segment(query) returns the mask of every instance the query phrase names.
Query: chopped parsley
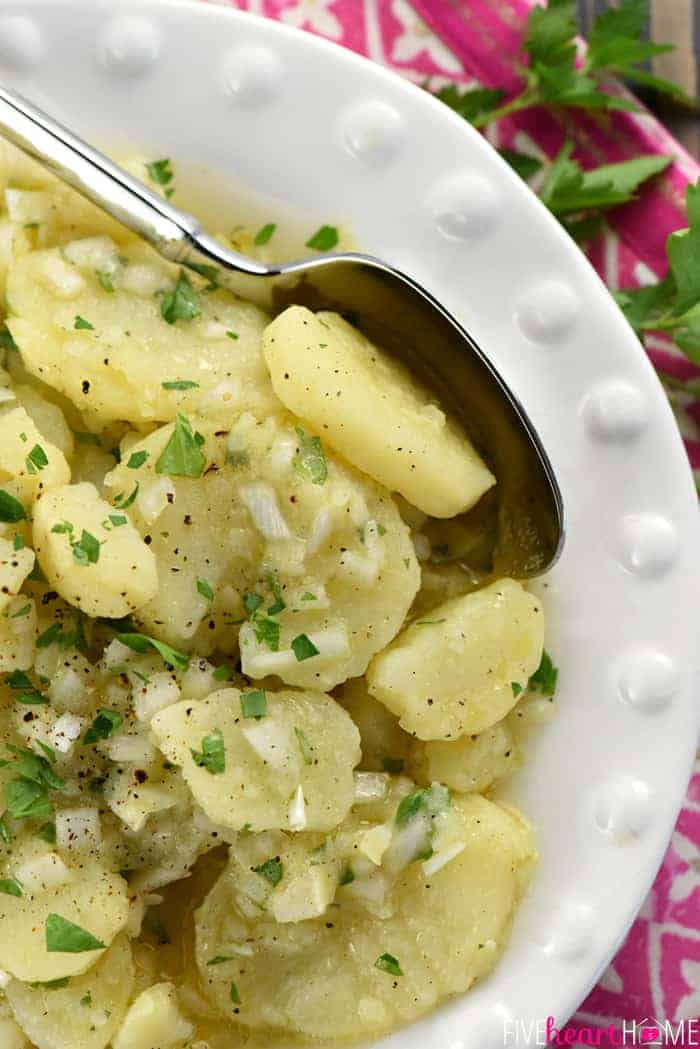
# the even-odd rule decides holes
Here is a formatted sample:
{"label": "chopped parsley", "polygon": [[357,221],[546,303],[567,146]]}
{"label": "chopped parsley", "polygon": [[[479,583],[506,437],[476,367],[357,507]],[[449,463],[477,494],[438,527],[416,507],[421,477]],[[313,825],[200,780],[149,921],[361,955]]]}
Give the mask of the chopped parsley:
{"label": "chopped parsley", "polygon": [[347,866],[341,874],[338,882],[339,886],[344,886],[352,883],[355,879],[355,875],[350,866]]}
{"label": "chopped parsley", "polygon": [[174,289],[162,293],[161,306],[161,315],[168,324],[173,325],[179,320],[190,320],[200,315],[201,311],[199,303],[199,298],[186,273],[182,269]]}
{"label": "chopped parsley", "polygon": [[301,597],[301,601],[306,602],[311,601],[315,601],[319,598],[315,595],[309,591],[306,591]]}
{"label": "chopped parsley", "polygon": [[230,986],[229,995],[231,1001],[235,1004],[241,1004],[240,996],[235,982],[231,982]]}
{"label": "chopped parsley", "polygon": [[12,690],[21,693],[16,698],[18,702],[29,705],[44,705],[49,702],[38,690],[33,684],[31,680],[25,672],[19,670],[15,670],[5,678],[6,683]]}
{"label": "chopped parsley", "polygon": [[16,523],[26,519],[26,512],[21,502],[4,490],[0,490],[0,522],[7,523]]}
{"label": "chopped parsley", "polygon": [[201,752],[190,747],[190,752],[194,762],[199,767],[206,768],[210,774],[223,774],[226,766],[225,757],[225,747],[222,731],[217,728],[212,735],[207,736],[202,739],[202,748]]}
{"label": "chopped parsley", "polygon": [[203,474],[206,464],[206,459],[201,449],[204,439],[199,433],[193,431],[190,421],[182,413],[178,413],[172,433],[155,466],[156,473],[197,478]]}
{"label": "chopped parsley", "polygon": [[83,1007],[88,1007],[92,1005],[92,999],[91,992],[88,991],[80,1000],[79,1004]]}
{"label": "chopped parsley", "polygon": [[101,525],[106,529],[104,530],[108,530],[126,525],[128,522],[128,518],[123,515],[110,514]]}
{"label": "chopped parsley", "polygon": [[107,946],[92,934],[59,915],[52,913],[46,918],[45,927],[45,940],[47,953],[79,953],[103,949]]}
{"label": "chopped parsley", "polygon": [[388,953],[384,953],[378,957],[374,964],[376,968],[393,976],[399,976],[403,975],[399,962],[394,956]]}
{"label": "chopped parsley", "polygon": [[88,745],[110,738],[117,730],[123,722],[123,716],[117,712],[106,708],[100,708],[95,718],[83,737],[83,744]]}
{"label": "chopped parsley", "polygon": [[74,319],[74,330],[88,330],[90,331],[95,330],[93,325],[88,321],[79,315],[76,315]]}
{"label": "chopped parsley", "polygon": [[227,330],[225,334],[229,338],[234,341],[239,339],[239,334],[230,330]]}
{"label": "chopped parsley", "polygon": [[312,765],[314,760],[313,755],[313,748],[304,731],[295,725],[294,731],[304,763],[307,765]]}
{"label": "chopped parsley", "polygon": [[109,275],[106,272],[97,270],[95,274],[98,281],[103,290],[108,293],[114,293],[115,289],[113,282]]}
{"label": "chopped parsley", "polygon": [[415,625],[438,625],[442,624],[446,622],[444,618],[442,619],[426,619],[417,621]]}
{"label": "chopped parsley", "polygon": [[206,962],[207,966],[215,966],[234,960],[234,956],[218,955],[213,957]]}
{"label": "chopped parsley", "polygon": [[327,465],[321,441],[317,436],[306,435],[302,428],[296,427],[296,431],[299,441],[299,447],[294,457],[293,462],[294,469],[302,476],[317,485],[323,485],[327,479],[328,473]]}
{"label": "chopped parsley", "polygon": [[145,450],[140,450],[140,451],[132,453],[125,466],[130,469],[138,469],[149,459],[149,452]]}
{"label": "chopped parsley", "polygon": [[259,246],[267,244],[273,235],[277,227],[275,223],[267,223],[257,232],[254,238],[254,244]]}
{"label": "chopped parsley", "polygon": [[72,542],[72,551],[74,560],[81,566],[86,567],[99,561],[100,551],[100,542],[90,533],[83,529],[79,542]]}
{"label": "chopped parsley", "polygon": [[189,664],[189,659],[187,655],[158,640],[143,634],[130,632],[124,633],[117,632],[116,636],[119,641],[132,650],[141,654],[145,653],[154,648],[161,655],[165,662],[172,666],[182,670],[186,669]]}
{"label": "chopped parsley", "polygon": [[259,595],[255,593],[248,592],[244,594],[243,603],[246,611],[251,618],[263,602],[263,598]]}
{"label": "chopped parsley", "polygon": [[267,707],[266,694],[264,690],[253,690],[242,694],[240,698],[242,716],[245,718],[252,718],[259,719],[263,717],[267,714]]}
{"label": "chopped parsley", "polygon": [[513,697],[516,698],[522,693],[523,689],[521,685],[517,682],[511,682],[511,686]]}
{"label": "chopped parsley", "polygon": [[18,551],[24,549],[25,543],[23,536],[18,533],[13,536],[13,550]]}
{"label": "chopped parsley", "polygon": [[5,326],[0,331],[0,348],[18,351],[18,348],[9,330]]}
{"label": "chopped parsley", "polygon": [[552,696],[555,694],[558,677],[558,669],[554,664],[547,650],[543,649],[540,663],[538,668],[530,678],[528,683],[528,687],[538,691],[545,696]]}
{"label": "chopped parsley", "polygon": [[230,680],[233,675],[233,670],[229,667],[222,665],[215,670],[212,675],[213,679],[217,681],[223,681]]}
{"label": "chopped parsley", "polygon": [[319,251],[328,251],[336,247],[339,241],[338,231],[335,227],[327,225],[322,225],[306,243],[306,247]]}
{"label": "chopped parsley", "polygon": [[272,651],[279,651],[280,627],[279,623],[272,619],[265,616],[256,616],[251,620],[258,643],[266,645]]}
{"label": "chopped parsley", "polygon": [[40,827],[36,834],[36,836],[50,844],[55,844],[57,839],[55,822],[51,821],[48,821]]}
{"label": "chopped parsley", "polygon": [[199,388],[199,383],[189,380],[176,380],[172,381],[166,381],[161,383],[162,388],[166,390],[184,391],[192,389]]}
{"label": "chopped parsley", "polygon": [[30,613],[32,607],[30,603],[27,603],[19,609],[9,615],[9,619],[14,619],[22,617]]}
{"label": "chopped parsley", "polygon": [[174,175],[171,164],[170,158],[165,158],[147,163],[146,162],[145,166],[149,179],[157,185],[166,186],[172,182]]}
{"label": "chopped parsley", "polygon": [[64,781],[53,771],[52,764],[56,761],[51,748],[42,747],[48,757],[42,756],[32,751],[10,746],[9,749],[13,756],[12,760],[5,759],[0,762],[0,766],[8,768],[16,776],[5,784],[4,790],[6,807],[10,816],[17,820],[49,817],[53,811],[49,796],[49,790],[62,791],[65,787]]}
{"label": "chopped parsley", "polygon": [[283,598],[281,589],[277,580],[274,574],[270,573],[267,578],[269,588],[275,599],[274,603],[267,609],[268,615],[274,616],[278,614],[286,608],[286,604]]}
{"label": "chopped parsley", "polygon": [[253,871],[263,877],[275,888],[283,878],[283,865],[278,857],[273,857],[261,864],[252,868]]}
{"label": "chopped parsley", "polygon": [[214,597],[214,593],[210,584],[205,579],[198,578],[196,582],[196,588],[198,593],[208,601],[213,601]]}
{"label": "chopped parsley", "polygon": [[129,495],[125,493],[120,493],[115,496],[114,501],[115,507],[122,509],[126,509],[134,503],[138,494],[140,486],[139,482],[136,482],[135,487]]}
{"label": "chopped parsley", "polygon": [[0,893],[16,897],[21,897],[23,894],[21,886],[15,879],[10,878],[8,879],[0,879]]}
{"label": "chopped parsley", "polygon": [[30,474],[35,474],[43,469],[47,466],[49,461],[44,449],[39,444],[35,444],[27,457],[26,462],[27,469]]}
{"label": "chopped parsley", "polygon": [[292,640],[291,647],[298,662],[302,662],[319,654],[319,651],[310,639],[306,634],[301,634]]}

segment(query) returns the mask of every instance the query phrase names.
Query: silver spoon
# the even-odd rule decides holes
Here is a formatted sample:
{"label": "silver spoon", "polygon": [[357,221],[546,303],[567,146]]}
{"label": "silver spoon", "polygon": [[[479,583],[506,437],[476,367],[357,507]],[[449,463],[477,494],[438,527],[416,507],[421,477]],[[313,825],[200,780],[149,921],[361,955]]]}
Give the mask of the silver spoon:
{"label": "silver spoon", "polygon": [[293,275],[298,281],[274,288],[274,302],[279,309],[292,302],[340,311],[369,337],[405,362],[414,374],[434,391],[445,409],[459,419],[499,482],[472,513],[493,532],[492,572],[524,578],[540,574],[555,562],[564,540],[564,514],[561,493],[548,458],[531,420],[488,358],[452,315],[414,280],[376,257],[353,253],[334,254],[278,265],[267,265],[225,248],[204,230],[193,216],[176,208],[25,99],[0,86],[0,133],[129,229],[147,240],[164,259],[194,269],[216,266],[218,285],[240,291],[240,274],[262,279]]}

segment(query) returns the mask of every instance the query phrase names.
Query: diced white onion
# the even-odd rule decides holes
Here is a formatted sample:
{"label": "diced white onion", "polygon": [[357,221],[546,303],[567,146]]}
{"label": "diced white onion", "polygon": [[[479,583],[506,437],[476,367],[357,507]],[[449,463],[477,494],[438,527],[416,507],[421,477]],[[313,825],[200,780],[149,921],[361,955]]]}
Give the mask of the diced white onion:
{"label": "diced white onion", "polygon": [[325,543],[331,534],[333,525],[333,518],[331,512],[328,508],[324,507],[318,511],[313,521],[306,544],[306,550],[307,556],[311,556],[317,553]]}
{"label": "diced white onion", "polygon": [[191,662],[180,683],[182,699],[202,699],[218,687],[222,687],[221,683],[216,681],[213,676],[215,668],[207,660],[202,659]]}
{"label": "diced white onion", "polygon": [[227,379],[222,381],[210,390],[203,394],[198,404],[198,410],[205,414],[214,414],[217,410],[233,408],[241,402],[242,394],[240,384],[234,380]]}
{"label": "diced white onion", "polygon": [[306,829],[307,823],[306,805],[302,787],[299,785],[289,805],[288,812],[288,818],[289,830],[293,832],[299,832]]}
{"label": "diced white onion", "polygon": [[139,686],[135,691],[135,700],[134,707],[136,716],[139,720],[149,722],[156,713],[178,701],[181,694],[179,686],[170,673],[160,672],[151,675],[148,682]]}
{"label": "diced white onion", "polygon": [[134,651],[115,638],[108,644],[103,653],[102,662],[106,670],[110,670],[114,668],[133,661],[135,657]]}
{"label": "diced white onion", "polygon": [[366,877],[360,878],[356,878],[348,887],[348,892],[352,895],[360,899],[366,904],[379,905],[383,904],[387,893],[387,885],[386,878],[379,871]]}
{"label": "diced white onion", "polygon": [[249,511],[257,529],[267,540],[285,539],[290,538],[291,534],[279,508],[276,492],[270,485],[263,482],[254,482],[240,487],[239,492],[242,501]]}
{"label": "diced white onion", "polygon": [[66,245],[63,250],[63,254],[68,260],[82,269],[103,272],[110,276],[114,275],[119,267],[118,249],[115,243],[108,236],[97,236],[74,241]]}
{"label": "diced white onion", "polygon": [[99,844],[102,840],[99,810],[95,808],[77,808],[58,811],[55,818],[56,834],[56,842],[59,848],[79,850]]}
{"label": "diced white onion", "polygon": [[10,389],[6,387],[0,387],[0,403],[5,403],[16,400],[16,396],[14,392]]}
{"label": "diced white onion", "polygon": [[289,434],[280,434],[274,441],[266,457],[266,463],[270,470],[276,477],[281,478],[290,473],[298,444]]}
{"label": "diced white onion", "polygon": [[61,666],[58,670],[49,687],[48,694],[53,704],[59,708],[65,708],[74,713],[84,709],[87,696],[87,692],[85,683],[86,675],[80,674],[71,666]]}
{"label": "diced white onion", "polygon": [[21,865],[15,869],[14,876],[23,888],[30,893],[36,893],[52,889],[67,883],[72,877],[72,873],[57,853],[50,852],[36,859]]}
{"label": "diced white onion", "polygon": [[55,749],[64,754],[69,753],[75,743],[80,736],[85,720],[70,713],[65,713],[56,720],[50,734],[51,744]]}
{"label": "diced white onion", "polygon": [[389,775],[385,773],[365,772],[354,772],[354,804],[364,804],[382,800],[387,795],[389,780]]}
{"label": "diced white onion", "polygon": [[423,870],[426,876],[429,877],[435,874],[459,855],[465,848],[465,843],[458,842],[444,849],[437,852],[423,863]]}
{"label": "diced white onion", "polygon": [[5,199],[8,215],[11,221],[23,224],[45,222],[51,214],[52,197],[49,193],[42,191],[11,189],[5,189]]}
{"label": "diced white onion", "polygon": [[158,291],[162,289],[170,290],[172,282],[161,270],[151,265],[138,263],[128,265],[124,270],[121,280],[122,288],[145,298],[151,298]]}
{"label": "diced white onion", "polygon": [[385,825],[379,825],[363,833],[359,839],[358,846],[361,852],[366,856],[377,866],[381,864],[383,856],[390,844],[392,839],[392,830],[391,826]]}
{"label": "diced white onion", "polygon": [[396,831],[391,846],[386,855],[385,867],[393,872],[401,871],[411,864],[419,856],[427,851],[430,841],[430,823],[429,818],[422,815],[417,815],[404,826]]}
{"label": "diced white onion", "polygon": [[268,716],[255,723],[242,726],[241,732],[249,745],[261,759],[274,769],[278,770],[294,768],[297,763],[295,747],[291,740],[289,733],[286,727]]}
{"label": "diced white onion", "polygon": [[55,294],[62,298],[68,299],[73,298],[85,288],[85,281],[77,270],[62,258],[52,255],[48,255],[43,258],[40,271],[44,281]]}
{"label": "diced white onion", "polygon": [[153,524],[169,504],[174,500],[176,492],[174,484],[169,477],[162,475],[152,480],[144,483],[140,487],[136,500],[136,504],[141,515],[147,524]]}
{"label": "diced white onion", "polygon": [[202,326],[201,333],[203,338],[212,340],[224,338],[226,337],[227,329],[225,325],[219,322],[209,321]]}
{"label": "diced white onion", "polygon": [[153,761],[156,755],[156,748],[145,738],[138,736],[121,735],[107,741],[103,745],[104,750],[112,761],[122,763],[129,763],[148,764]]}
{"label": "diced white onion", "polygon": [[271,897],[268,906],[275,921],[285,923],[304,921],[321,916],[332,902],[337,884],[335,879],[322,866],[310,866],[302,873],[283,881]]}

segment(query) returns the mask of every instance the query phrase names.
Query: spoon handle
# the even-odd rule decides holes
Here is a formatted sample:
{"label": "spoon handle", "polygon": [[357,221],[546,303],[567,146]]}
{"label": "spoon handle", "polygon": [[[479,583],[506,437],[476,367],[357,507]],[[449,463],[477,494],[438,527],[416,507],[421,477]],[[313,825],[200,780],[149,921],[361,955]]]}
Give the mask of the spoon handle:
{"label": "spoon handle", "polygon": [[133,232],[144,238],[167,260],[196,267],[197,263],[213,258],[233,269],[259,276],[269,274],[268,268],[238,253],[224,249],[205,233],[194,216],[178,209],[26,99],[0,84],[0,134]]}

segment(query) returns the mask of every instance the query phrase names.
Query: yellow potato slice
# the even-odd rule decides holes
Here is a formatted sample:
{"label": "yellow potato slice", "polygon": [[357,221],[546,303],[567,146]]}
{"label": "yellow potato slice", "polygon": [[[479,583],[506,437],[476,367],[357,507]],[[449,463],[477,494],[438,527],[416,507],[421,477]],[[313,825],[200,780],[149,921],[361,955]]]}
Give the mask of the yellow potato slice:
{"label": "yellow potato slice", "polygon": [[54,488],[68,483],[70,479],[70,468],[62,452],[43,437],[24,408],[19,406],[0,415],[0,486],[22,502],[26,509],[41,494]]}
{"label": "yellow potato slice", "polygon": [[434,517],[451,517],[472,507],[496,481],[467,439],[397,363],[388,357],[337,314],[324,312],[315,315],[303,307],[289,307],[264,330],[263,346],[275,393],[290,411],[309,421],[330,445],[355,465],[391,491],[397,491],[416,507]]}

